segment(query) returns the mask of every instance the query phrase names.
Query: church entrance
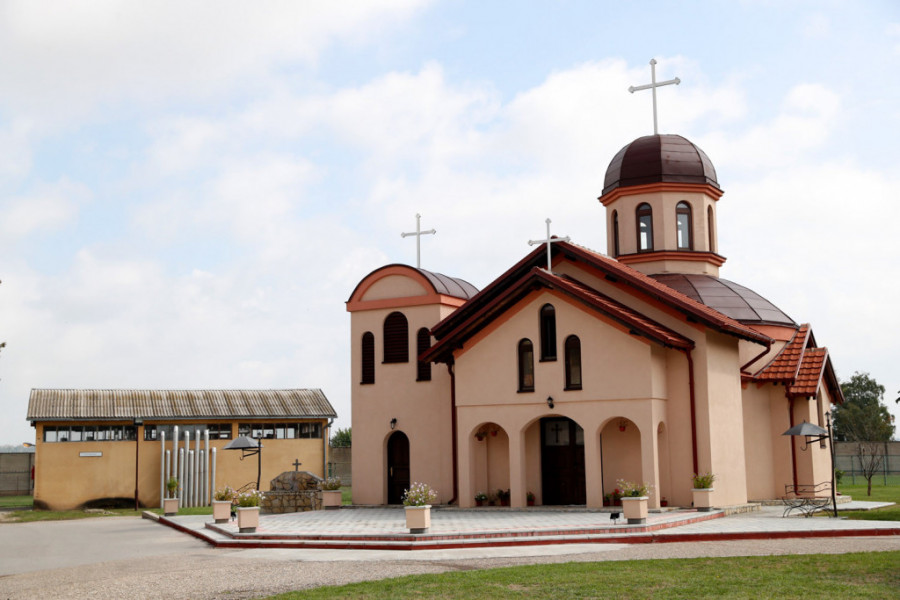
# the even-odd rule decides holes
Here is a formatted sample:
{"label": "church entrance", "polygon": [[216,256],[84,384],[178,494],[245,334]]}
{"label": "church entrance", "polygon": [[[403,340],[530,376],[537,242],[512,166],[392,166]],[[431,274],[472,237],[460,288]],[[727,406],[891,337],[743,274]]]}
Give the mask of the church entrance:
{"label": "church entrance", "polygon": [[401,504],[404,491],[410,487],[410,456],[408,436],[401,432],[394,432],[388,440],[387,452],[388,458],[388,471],[387,475],[388,489],[388,504]]}
{"label": "church entrance", "polygon": [[542,498],[544,505],[586,505],[585,461],[583,429],[573,420],[566,418],[543,418],[541,422],[541,452]]}

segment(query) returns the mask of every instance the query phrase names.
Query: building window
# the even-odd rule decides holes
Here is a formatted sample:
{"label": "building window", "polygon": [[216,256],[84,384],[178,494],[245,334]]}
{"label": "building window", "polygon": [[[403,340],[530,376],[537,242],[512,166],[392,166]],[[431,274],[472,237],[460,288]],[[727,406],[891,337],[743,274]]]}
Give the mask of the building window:
{"label": "building window", "polygon": [[613,211],[613,257],[617,258],[620,254],[619,231],[619,227],[618,216],[617,211]]}
{"label": "building window", "polygon": [[408,324],[406,316],[399,312],[393,312],[385,319],[383,331],[384,335],[384,363],[405,363],[409,361]]}
{"label": "building window", "polygon": [[322,428],[321,423],[293,423],[243,423],[239,424],[239,435],[251,437],[255,439],[318,439],[322,438]]}
{"label": "building window", "polygon": [[546,304],[540,309],[541,361],[555,361],[557,357],[556,350],[556,337],[555,308],[550,304]]}
{"label": "building window", "polygon": [[581,350],[579,337],[570,334],[565,341],[565,375],[566,379],[565,386],[565,390],[582,390]]}
{"label": "building window", "polygon": [[518,345],[518,391],[523,392],[529,392],[534,391],[534,354],[532,342],[528,339],[522,339]]}
{"label": "building window", "polygon": [[709,252],[716,252],[715,242],[714,219],[713,210],[712,206],[709,206],[707,211],[709,244]]}
{"label": "building window", "polygon": [[134,441],[136,437],[136,427],[128,425],[102,425],[72,426],[65,425],[61,426],[43,426],[43,442],[59,442],[104,441]]}
{"label": "building window", "polygon": [[693,248],[692,243],[692,230],[691,207],[687,202],[681,201],[676,206],[676,226],[677,248],[680,250],[690,250]]}
{"label": "building window", "polygon": [[636,210],[636,218],[638,242],[638,251],[653,251],[653,234],[652,209],[650,205],[646,203],[641,203]]}
{"label": "building window", "polygon": [[[417,358],[431,347],[431,336],[428,328],[420,328],[417,333]],[[431,381],[431,363],[426,361],[417,360],[417,381]]]}
{"label": "building window", "polygon": [[[179,442],[184,442],[184,432],[190,432],[190,437],[193,444],[198,436],[202,439],[205,431],[209,431],[209,436],[210,440],[223,439],[232,439],[232,427],[230,423],[220,423],[216,424],[185,424],[179,425]],[[144,441],[156,441],[161,439],[161,435],[164,431],[167,443],[172,440],[174,435],[174,424],[167,424],[163,425],[144,425]]]}
{"label": "building window", "polygon": [[374,384],[375,380],[374,335],[370,332],[365,332],[362,337],[362,363],[361,384]]}

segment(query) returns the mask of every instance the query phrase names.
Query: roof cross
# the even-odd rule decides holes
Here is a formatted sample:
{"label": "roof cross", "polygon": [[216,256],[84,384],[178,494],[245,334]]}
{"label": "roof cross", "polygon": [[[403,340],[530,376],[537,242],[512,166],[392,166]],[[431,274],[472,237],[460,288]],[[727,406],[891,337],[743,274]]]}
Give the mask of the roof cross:
{"label": "roof cross", "polygon": [[421,231],[420,226],[420,221],[421,215],[417,213],[416,216],[416,232],[401,233],[401,237],[416,236],[416,247],[417,259],[416,264],[417,268],[421,268],[420,261],[420,241],[422,235],[432,234],[436,234],[436,230],[432,229],[424,231]]}
{"label": "roof cross", "polygon": [[654,129],[654,135],[658,135],[657,114],[657,109],[656,88],[668,85],[678,85],[682,81],[677,77],[670,80],[660,82],[656,82],[655,67],[657,63],[656,59],[651,59],[650,63],[651,69],[651,83],[638,86],[632,86],[627,89],[631,93],[648,89],[652,90],[653,121]]}
{"label": "roof cross", "polygon": [[545,222],[547,231],[547,238],[543,240],[529,240],[528,244],[532,246],[539,244],[546,243],[547,249],[547,271],[551,273],[551,244],[564,241],[567,242],[571,240],[568,236],[563,238],[555,237],[551,237],[550,230],[551,219],[547,218]]}

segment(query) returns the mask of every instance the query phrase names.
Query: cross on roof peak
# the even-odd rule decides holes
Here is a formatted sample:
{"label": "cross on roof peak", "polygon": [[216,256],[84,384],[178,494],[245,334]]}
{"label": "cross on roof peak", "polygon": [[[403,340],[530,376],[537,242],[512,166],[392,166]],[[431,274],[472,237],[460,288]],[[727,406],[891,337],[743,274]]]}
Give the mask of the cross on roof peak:
{"label": "cross on roof peak", "polygon": [[658,135],[657,110],[656,88],[668,85],[679,85],[681,81],[678,77],[668,80],[660,82],[656,81],[655,67],[657,63],[655,58],[650,60],[651,72],[651,83],[643,85],[629,87],[628,90],[631,93],[638,91],[649,89],[652,91],[653,122],[654,128],[654,135]]}
{"label": "cross on roof peak", "polygon": [[540,240],[529,240],[528,244],[533,246],[533,245],[546,243],[547,255],[547,271],[551,273],[551,246],[553,243],[564,242],[569,242],[570,240],[569,236],[563,237],[551,236],[550,229],[551,219],[545,219],[547,235],[546,239]]}
{"label": "cross on roof peak", "polygon": [[404,238],[410,236],[416,236],[416,254],[417,258],[416,263],[416,268],[421,269],[420,250],[420,241],[422,235],[432,234],[436,234],[436,230],[432,229],[424,231],[421,231],[420,226],[420,221],[421,215],[417,213],[415,216],[416,218],[416,232],[411,232],[401,233],[401,237]]}

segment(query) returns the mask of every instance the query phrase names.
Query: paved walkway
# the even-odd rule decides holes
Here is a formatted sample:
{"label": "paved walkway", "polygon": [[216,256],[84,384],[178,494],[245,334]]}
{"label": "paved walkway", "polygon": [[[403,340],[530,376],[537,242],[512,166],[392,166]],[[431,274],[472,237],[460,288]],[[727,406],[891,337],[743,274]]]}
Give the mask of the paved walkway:
{"label": "paved walkway", "polygon": [[[647,543],[720,540],[863,536],[900,536],[900,522],[864,521],[825,517],[782,517],[783,507],[767,506],[754,511],[726,516],[723,511],[701,512],[690,509],[677,509],[651,513],[644,525],[629,525],[622,519],[612,521],[609,512],[584,509],[558,510],[472,509],[434,508],[429,533],[413,535],[405,528],[403,509],[394,507],[360,508],[260,516],[260,525],[255,533],[239,533],[236,522],[214,525],[209,516],[181,516],[168,518],[147,514],[161,523],[204,540],[213,546],[228,548],[302,548],[380,550],[413,550],[590,543]],[[884,505],[878,503],[854,502],[842,505],[841,509],[866,509]]]}

